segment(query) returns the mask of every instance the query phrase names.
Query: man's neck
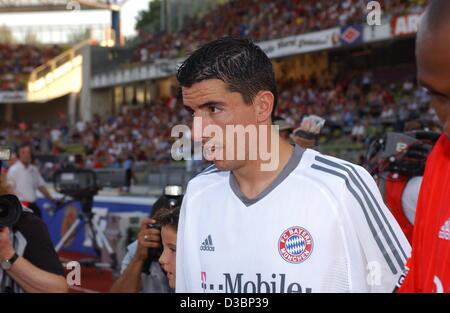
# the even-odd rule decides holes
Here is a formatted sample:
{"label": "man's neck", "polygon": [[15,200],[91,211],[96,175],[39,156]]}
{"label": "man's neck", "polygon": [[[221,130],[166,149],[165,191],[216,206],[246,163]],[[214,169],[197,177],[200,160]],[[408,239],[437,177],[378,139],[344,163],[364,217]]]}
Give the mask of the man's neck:
{"label": "man's neck", "polygon": [[20,161],[25,168],[27,168],[28,167],[30,163],[24,162],[20,160]]}
{"label": "man's neck", "polygon": [[278,153],[275,151],[270,151],[272,156],[279,159],[278,165],[274,171],[261,171],[261,165],[265,162],[261,160],[249,161],[239,169],[233,171],[233,175],[234,175],[242,193],[248,198],[250,199],[254,198],[272,184],[272,183],[280,173],[289,161],[292,156],[294,151],[294,147],[284,140],[280,138]]}

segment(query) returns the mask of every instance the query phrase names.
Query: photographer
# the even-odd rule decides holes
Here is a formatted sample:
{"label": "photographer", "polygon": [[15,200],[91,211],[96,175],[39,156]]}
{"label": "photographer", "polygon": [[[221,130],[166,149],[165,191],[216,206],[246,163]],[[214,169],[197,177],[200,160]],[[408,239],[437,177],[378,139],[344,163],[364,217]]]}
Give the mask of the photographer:
{"label": "photographer", "polygon": [[320,132],[323,127],[325,123],[324,119],[320,117],[315,115],[305,116],[302,121],[300,127],[296,128],[291,134],[291,138],[294,143],[300,146],[305,149],[314,149],[317,143]]}
{"label": "photographer", "polygon": [[[172,291],[167,278],[158,261],[162,253],[161,232],[159,228],[149,228],[149,225],[154,225],[158,222],[154,218],[144,219],[141,224],[141,228],[136,241],[132,243],[128,246],[128,252],[125,256],[122,262],[122,274],[111,288],[110,292],[117,293],[168,293]],[[160,211],[166,211],[172,208],[179,208],[181,203],[181,196],[171,197],[167,195],[163,195],[153,204],[152,217],[158,216]]]}
{"label": "photographer", "polygon": [[[0,293],[44,292],[67,292],[68,288],[64,276],[64,271],[62,266],[54,249],[45,224],[30,212],[32,211],[27,208],[21,208],[20,203],[16,197],[9,195],[11,192],[3,177],[0,177],[0,197],[2,213],[3,218],[7,213],[4,211],[13,209],[7,204],[14,203],[17,210],[23,210],[23,212],[19,211],[20,217],[17,222],[11,226],[2,224],[2,219],[0,219]],[[11,198],[15,199],[15,202],[11,202]],[[9,199],[7,203],[4,199]]]}
{"label": "photographer", "polygon": [[365,158],[366,160],[365,165],[369,172],[373,175],[376,180],[382,196],[390,210],[402,229],[409,242],[412,243],[413,232],[413,228],[419,192],[422,182],[427,158],[439,137],[438,133],[418,129],[413,131],[398,133],[389,132],[382,137],[373,139],[367,151]]}

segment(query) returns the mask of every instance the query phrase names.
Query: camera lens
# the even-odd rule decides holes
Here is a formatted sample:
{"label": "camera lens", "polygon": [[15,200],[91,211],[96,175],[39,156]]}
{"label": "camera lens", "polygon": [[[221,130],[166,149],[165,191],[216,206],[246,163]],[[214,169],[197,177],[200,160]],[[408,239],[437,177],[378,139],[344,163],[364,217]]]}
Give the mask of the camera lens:
{"label": "camera lens", "polygon": [[22,207],[20,202],[18,198],[14,195],[2,195],[0,198],[0,227],[9,227],[15,225],[19,220],[22,213]]}
{"label": "camera lens", "polygon": [[0,205],[0,218],[3,218],[7,216],[8,212],[8,208],[4,207],[1,203]]}

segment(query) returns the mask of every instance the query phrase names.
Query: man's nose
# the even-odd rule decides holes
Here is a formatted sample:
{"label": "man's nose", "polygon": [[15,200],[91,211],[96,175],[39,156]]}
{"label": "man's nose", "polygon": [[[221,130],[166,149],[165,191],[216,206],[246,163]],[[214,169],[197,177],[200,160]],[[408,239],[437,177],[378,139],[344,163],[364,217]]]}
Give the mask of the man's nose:
{"label": "man's nose", "polygon": [[193,132],[193,140],[196,141],[202,142],[204,137],[204,130],[211,122],[208,118],[204,117],[199,117],[199,116],[194,118],[192,130]]}

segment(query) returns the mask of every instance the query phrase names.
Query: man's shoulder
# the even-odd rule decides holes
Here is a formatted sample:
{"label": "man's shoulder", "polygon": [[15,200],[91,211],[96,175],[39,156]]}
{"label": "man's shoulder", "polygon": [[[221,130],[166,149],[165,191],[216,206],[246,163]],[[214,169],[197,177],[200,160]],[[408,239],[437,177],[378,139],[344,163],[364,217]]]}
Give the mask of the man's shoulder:
{"label": "man's shoulder", "polygon": [[203,190],[206,188],[212,187],[222,183],[227,183],[229,178],[229,171],[225,171],[219,170],[214,164],[209,166],[189,181],[187,193],[191,193],[199,190]]}
{"label": "man's shoulder", "polygon": [[222,177],[223,177],[229,174],[229,171],[223,171],[219,169],[213,164],[211,164],[193,178],[191,181],[196,180],[215,179]]}
{"label": "man's shoulder", "polygon": [[34,164],[30,164],[29,167],[31,170],[39,173],[39,171],[38,166]]}
{"label": "man's shoulder", "polygon": [[23,166],[18,160],[17,162],[16,162],[12,165],[11,166],[8,170],[8,173],[12,173],[24,167]]}
{"label": "man's shoulder", "polygon": [[438,141],[436,143],[433,149],[428,158],[427,163],[427,167],[438,167],[443,163],[447,163],[450,158],[450,139],[444,134],[442,134]]}
{"label": "man's shoulder", "polygon": [[325,155],[313,150],[308,150],[305,154],[306,161],[302,173],[320,185],[325,185],[331,188],[330,190],[334,192],[339,192],[340,189],[336,186],[346,186],[351,182],[361,184],[365,183],[369,180],[372,179],[370,175],[363,167],[336,157]]}
{"label": "man's shoulder", "polygon": [[35,238],[35,236],[41,234],[43,230],[44,231],[47,231],[47,227],[45,223],[39,218],[33,214],[29,212],[24,211],[15,227],[16,229],[25,235],[30,235],[26,237],[33,238],[39,240],[38,238]]}

